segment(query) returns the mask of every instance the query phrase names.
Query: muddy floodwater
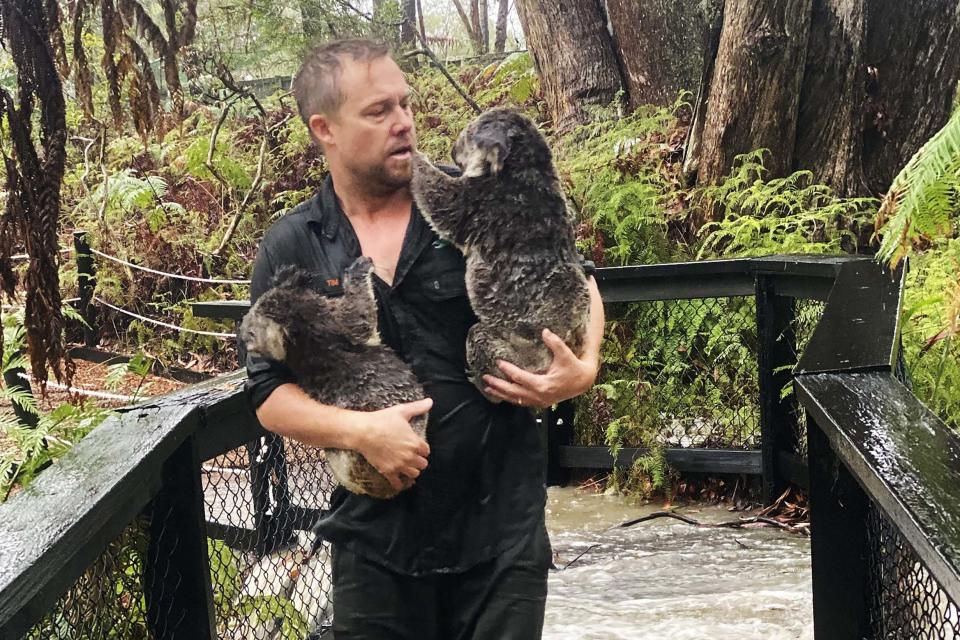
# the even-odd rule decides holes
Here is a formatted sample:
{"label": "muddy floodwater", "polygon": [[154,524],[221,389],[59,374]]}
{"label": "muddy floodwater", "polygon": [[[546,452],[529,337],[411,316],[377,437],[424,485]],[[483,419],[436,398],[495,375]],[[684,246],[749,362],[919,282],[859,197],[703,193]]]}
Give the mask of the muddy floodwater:
{"label": "muddy floodwater", "polygon": [[[617,640],[813,640],[809,539],[773,529],[705,529],[664,518],[609,532],[608,527],[661,509],[658,505],[636,506],[621,498],[581,492],[570,488],[550,488],[546,520],[559,570],[550,572],[544,640]],[[701,522],[730,521],[741,515],[716,506],[687,506],[679,511]],[[562,568],[588,549],[583,556],[567,568]]]}

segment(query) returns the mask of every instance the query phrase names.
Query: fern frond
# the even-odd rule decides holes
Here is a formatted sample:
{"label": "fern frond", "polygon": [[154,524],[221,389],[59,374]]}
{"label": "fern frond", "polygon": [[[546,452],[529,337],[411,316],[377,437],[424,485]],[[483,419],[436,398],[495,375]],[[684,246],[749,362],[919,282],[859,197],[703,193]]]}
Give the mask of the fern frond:
{"label": "fern frond", "polygon": [[960,110],[950,118],[945,126],[918,150],[894,180],[880,207],[876,225],[882,239],[878,258],[896,263],[908,253],[917,242],[950,234],[952,221],[957,218],[960,207]]}

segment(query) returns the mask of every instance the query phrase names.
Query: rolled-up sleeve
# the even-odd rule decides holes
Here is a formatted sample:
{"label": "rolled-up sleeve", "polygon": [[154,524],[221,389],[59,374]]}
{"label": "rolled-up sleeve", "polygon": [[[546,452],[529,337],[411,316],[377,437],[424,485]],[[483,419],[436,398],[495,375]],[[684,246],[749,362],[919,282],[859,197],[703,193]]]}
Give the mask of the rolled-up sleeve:
{"label": "rolled-up sleeve", "polygon": [[[240,351],[241,357],[244,357],[248,376],[245,387],[249,401],[254,411],[268,398],[275,389],[283,384],[296,382],[292,372],[283,363],[247,354],[241,344]],[[277,267],[272,257],[267,238],[265,238],[260,247],[255,261],[251,283],[250,297],[251,305],[268,289]]]}

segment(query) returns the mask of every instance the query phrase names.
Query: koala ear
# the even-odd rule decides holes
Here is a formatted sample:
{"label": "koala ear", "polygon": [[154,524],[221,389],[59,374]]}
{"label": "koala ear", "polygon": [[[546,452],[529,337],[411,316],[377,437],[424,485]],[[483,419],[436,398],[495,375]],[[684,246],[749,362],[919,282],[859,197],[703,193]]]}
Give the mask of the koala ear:
{"label": "koala ear", "polygon": [[271,283],[273,287],[281,287],[295,289],[310,288],[312,279],[308,272],[304,270],[291,265],[285,265],[278,270],[274,276]]}
{"label": "koala ear", "polygon": [[510,152],[511,141],[502,127],[494,126],[481,127],[474,135],[472,139],[473,149],[465,163],[463,175],[467,177],[478,177],[486,175],[497,175],[502,169],[505,161]]}

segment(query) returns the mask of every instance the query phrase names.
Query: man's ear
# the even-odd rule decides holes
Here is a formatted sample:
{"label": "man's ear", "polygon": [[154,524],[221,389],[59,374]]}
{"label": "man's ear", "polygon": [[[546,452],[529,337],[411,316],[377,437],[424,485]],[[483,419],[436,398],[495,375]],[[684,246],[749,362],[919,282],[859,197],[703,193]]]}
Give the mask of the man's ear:
{"label": "man's ear", "polygon": [[314,139],[324,148],[332,142],[333,138],[332,132],[330,126],[330,121],[328,117],[322,114],[314,114],[309,117],[308,122],[308,127]]}

